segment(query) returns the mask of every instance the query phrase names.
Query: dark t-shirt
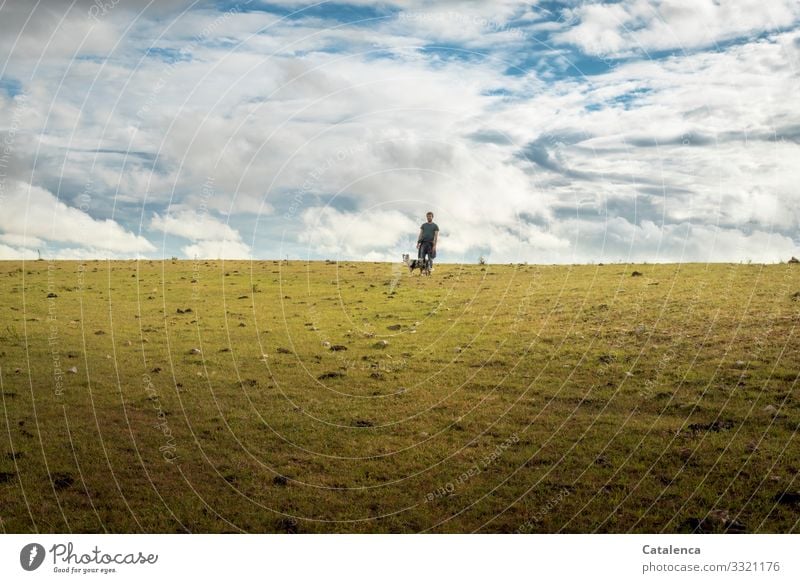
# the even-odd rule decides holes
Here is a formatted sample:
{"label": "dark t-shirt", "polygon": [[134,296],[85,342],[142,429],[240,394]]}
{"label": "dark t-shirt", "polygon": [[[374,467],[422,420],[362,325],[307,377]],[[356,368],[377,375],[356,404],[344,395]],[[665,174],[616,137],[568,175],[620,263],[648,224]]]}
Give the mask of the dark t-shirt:
{"label": "dark t-shirt", "polygon": [[421,225],[422,234],[420,240],[420,241],[425,242],[434,242],[435,232],[440,230],[436,223],[430,222],[431,223],[426,222]]}

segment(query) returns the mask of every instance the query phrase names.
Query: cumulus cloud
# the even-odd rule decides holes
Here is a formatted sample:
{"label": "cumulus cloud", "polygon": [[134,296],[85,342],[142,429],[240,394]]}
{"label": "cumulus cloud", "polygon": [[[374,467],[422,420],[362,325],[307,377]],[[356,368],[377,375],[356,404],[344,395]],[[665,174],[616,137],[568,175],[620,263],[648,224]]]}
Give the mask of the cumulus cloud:
{"label": "cumulus cloud", "polygon": [[107,253],[123,255],[133,255],[154,251],[155,247],[145,238],[128,231],[112,219],[96,220],[78,208],[72,207],[59,200],[51,193],[42,188],[25,183],[14,181],[10,192],[3,200],[3,208],[0,214],[0,228],[3,232],[3,241],[27,245],[45,241],[82,245]]}
{"label": "cumulus cloud", "polygon": [[205,211],[186,209],[180,209],[164,216],[154,213],[150,223],[150,229],[162,232],[166,235],[172,235],[185,239],[189,239],[192,243],[181,247],[183,254],[188,258],[215,259],[236,259],[249,258],[251,254],[250,247],[242,241],[240,233],[235,229]]}
{"label": "cumulus cloud", "polygon": [[36,250],[23,247],[14,247],[0,243],[0,260],[20,260],[24,259],[29,260],[34,260],[38,258]]}
{"label": "cumulus cloud", "polygon": [[227,239],[236,240],[240,238],[239,233],[228,225],[207,213],[191,210],[180,210],[163,216],[155,213],[150,224],[151,229],[158,230],[187,239],[198,240],[222,240]]}
{"label": "cumulus cloud", "polygon": [[577,25],[557,34],[555,40],[574,44],[588,54],[618,56],[639,52],[645,52],[669,49],[692,49],[709,46],[737,37],[775,31],[795,25],[800,17],[800,5],[792,0],[773,0],[769,2],[758,0],[739,0],[735,2],[720,2],[713,0],[635,0],[630,2],[608,3],[587,3],[573,9],[572,16],[579,20]]}
{"label": "cumulus cloud", "polygon": [[[636,225],[619,216],[605,221],[597,221],[576,219],[560,222],[557,227],[559,233],[572,239],[571,251],[575,262],[617,261],[626,262],[739,262],[751,260],[757,262],[774,262],[785,260],[797,252],[797,246],[790,237],[773,232],[757,230],[750,233],[708,225],[694,225],[688,222],[660,224],[645,219]],[[550,255],[549,259],[560,262],[557,258]]]}
{"label": "cumulus cloud", "polygon": [[187,258],[210,259],[251,259],[251,251],[249,246],[240,241],[222,240],[205,240],[181,247],[182,251]]}
{"label": "cumulus cloud", "polygon": [[330,207],[312,207],[302,212],[303,229],[298,239],[316,253],[330,253],[341,257],[356,258],[366,256],[376,249],[407,249],[412,237],[416,240],[419,224],[406,215],[394,210],[368,209],[359,213],[342,212]]}

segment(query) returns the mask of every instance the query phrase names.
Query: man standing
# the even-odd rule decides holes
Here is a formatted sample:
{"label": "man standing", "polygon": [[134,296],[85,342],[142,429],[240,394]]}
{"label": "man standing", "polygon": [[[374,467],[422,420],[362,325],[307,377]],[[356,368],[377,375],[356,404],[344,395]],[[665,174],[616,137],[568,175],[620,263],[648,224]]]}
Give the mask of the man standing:
{"label": "man standing", "polygon": [[437,224],[433,222],[434,212],[426,212],[427,222],[422,224],[418,238],[417,249],[418,247],[418,257],[427,261],[427,266],[432,268],[432,261],[436,255],[436,248],[438,240],[439,228]]}

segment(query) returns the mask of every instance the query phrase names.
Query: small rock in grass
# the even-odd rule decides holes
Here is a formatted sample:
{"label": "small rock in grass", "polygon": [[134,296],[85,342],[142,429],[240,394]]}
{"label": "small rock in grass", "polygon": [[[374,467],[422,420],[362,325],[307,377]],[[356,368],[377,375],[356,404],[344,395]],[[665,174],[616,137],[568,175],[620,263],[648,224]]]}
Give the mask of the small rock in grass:
{"label": "small rock in grass", "polygon": [[282,354],[292,354],[292,351],[286,348],[282,347],[278,347],[276,350],[277,353]]}
{"label": "small rock in grass", "polygon": [[330,351],[345,351],[349,349],[345,345],[341,345],[334,345],[330,346]]}
{"label": "small rock in grass", "polygon": [[197,348],[193,348],[189,350],[189,354],[198,355],[196,354],[201,354],[201,350]]}
{"label": "small rock in grass", "polygon": [[772,405],[767,405],[761,410],[764,412],[770,415],[775,416],[778,414],[778,409]]}
{"label": "small rock in grass", "polygon": [[67,372],[68,372],[71,374],[77,374],[78,372],[78,371],[77,367],[72,367],[70,368],[69,368]]}

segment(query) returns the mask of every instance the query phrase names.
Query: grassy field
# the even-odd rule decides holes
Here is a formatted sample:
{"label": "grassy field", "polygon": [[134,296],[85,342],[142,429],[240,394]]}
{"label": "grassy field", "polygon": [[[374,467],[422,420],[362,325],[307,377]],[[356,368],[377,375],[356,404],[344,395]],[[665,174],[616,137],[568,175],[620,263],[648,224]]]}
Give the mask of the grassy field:
{"label": "grassy field", "polygon": [[429,279],[387,263],[164,261],[37,262],[0,262],[0,532],[796,532],[800,530],[800,403],[796,383],[800,366],[800,266],[727,264],[552,266],[528,265],[438,265]]}

